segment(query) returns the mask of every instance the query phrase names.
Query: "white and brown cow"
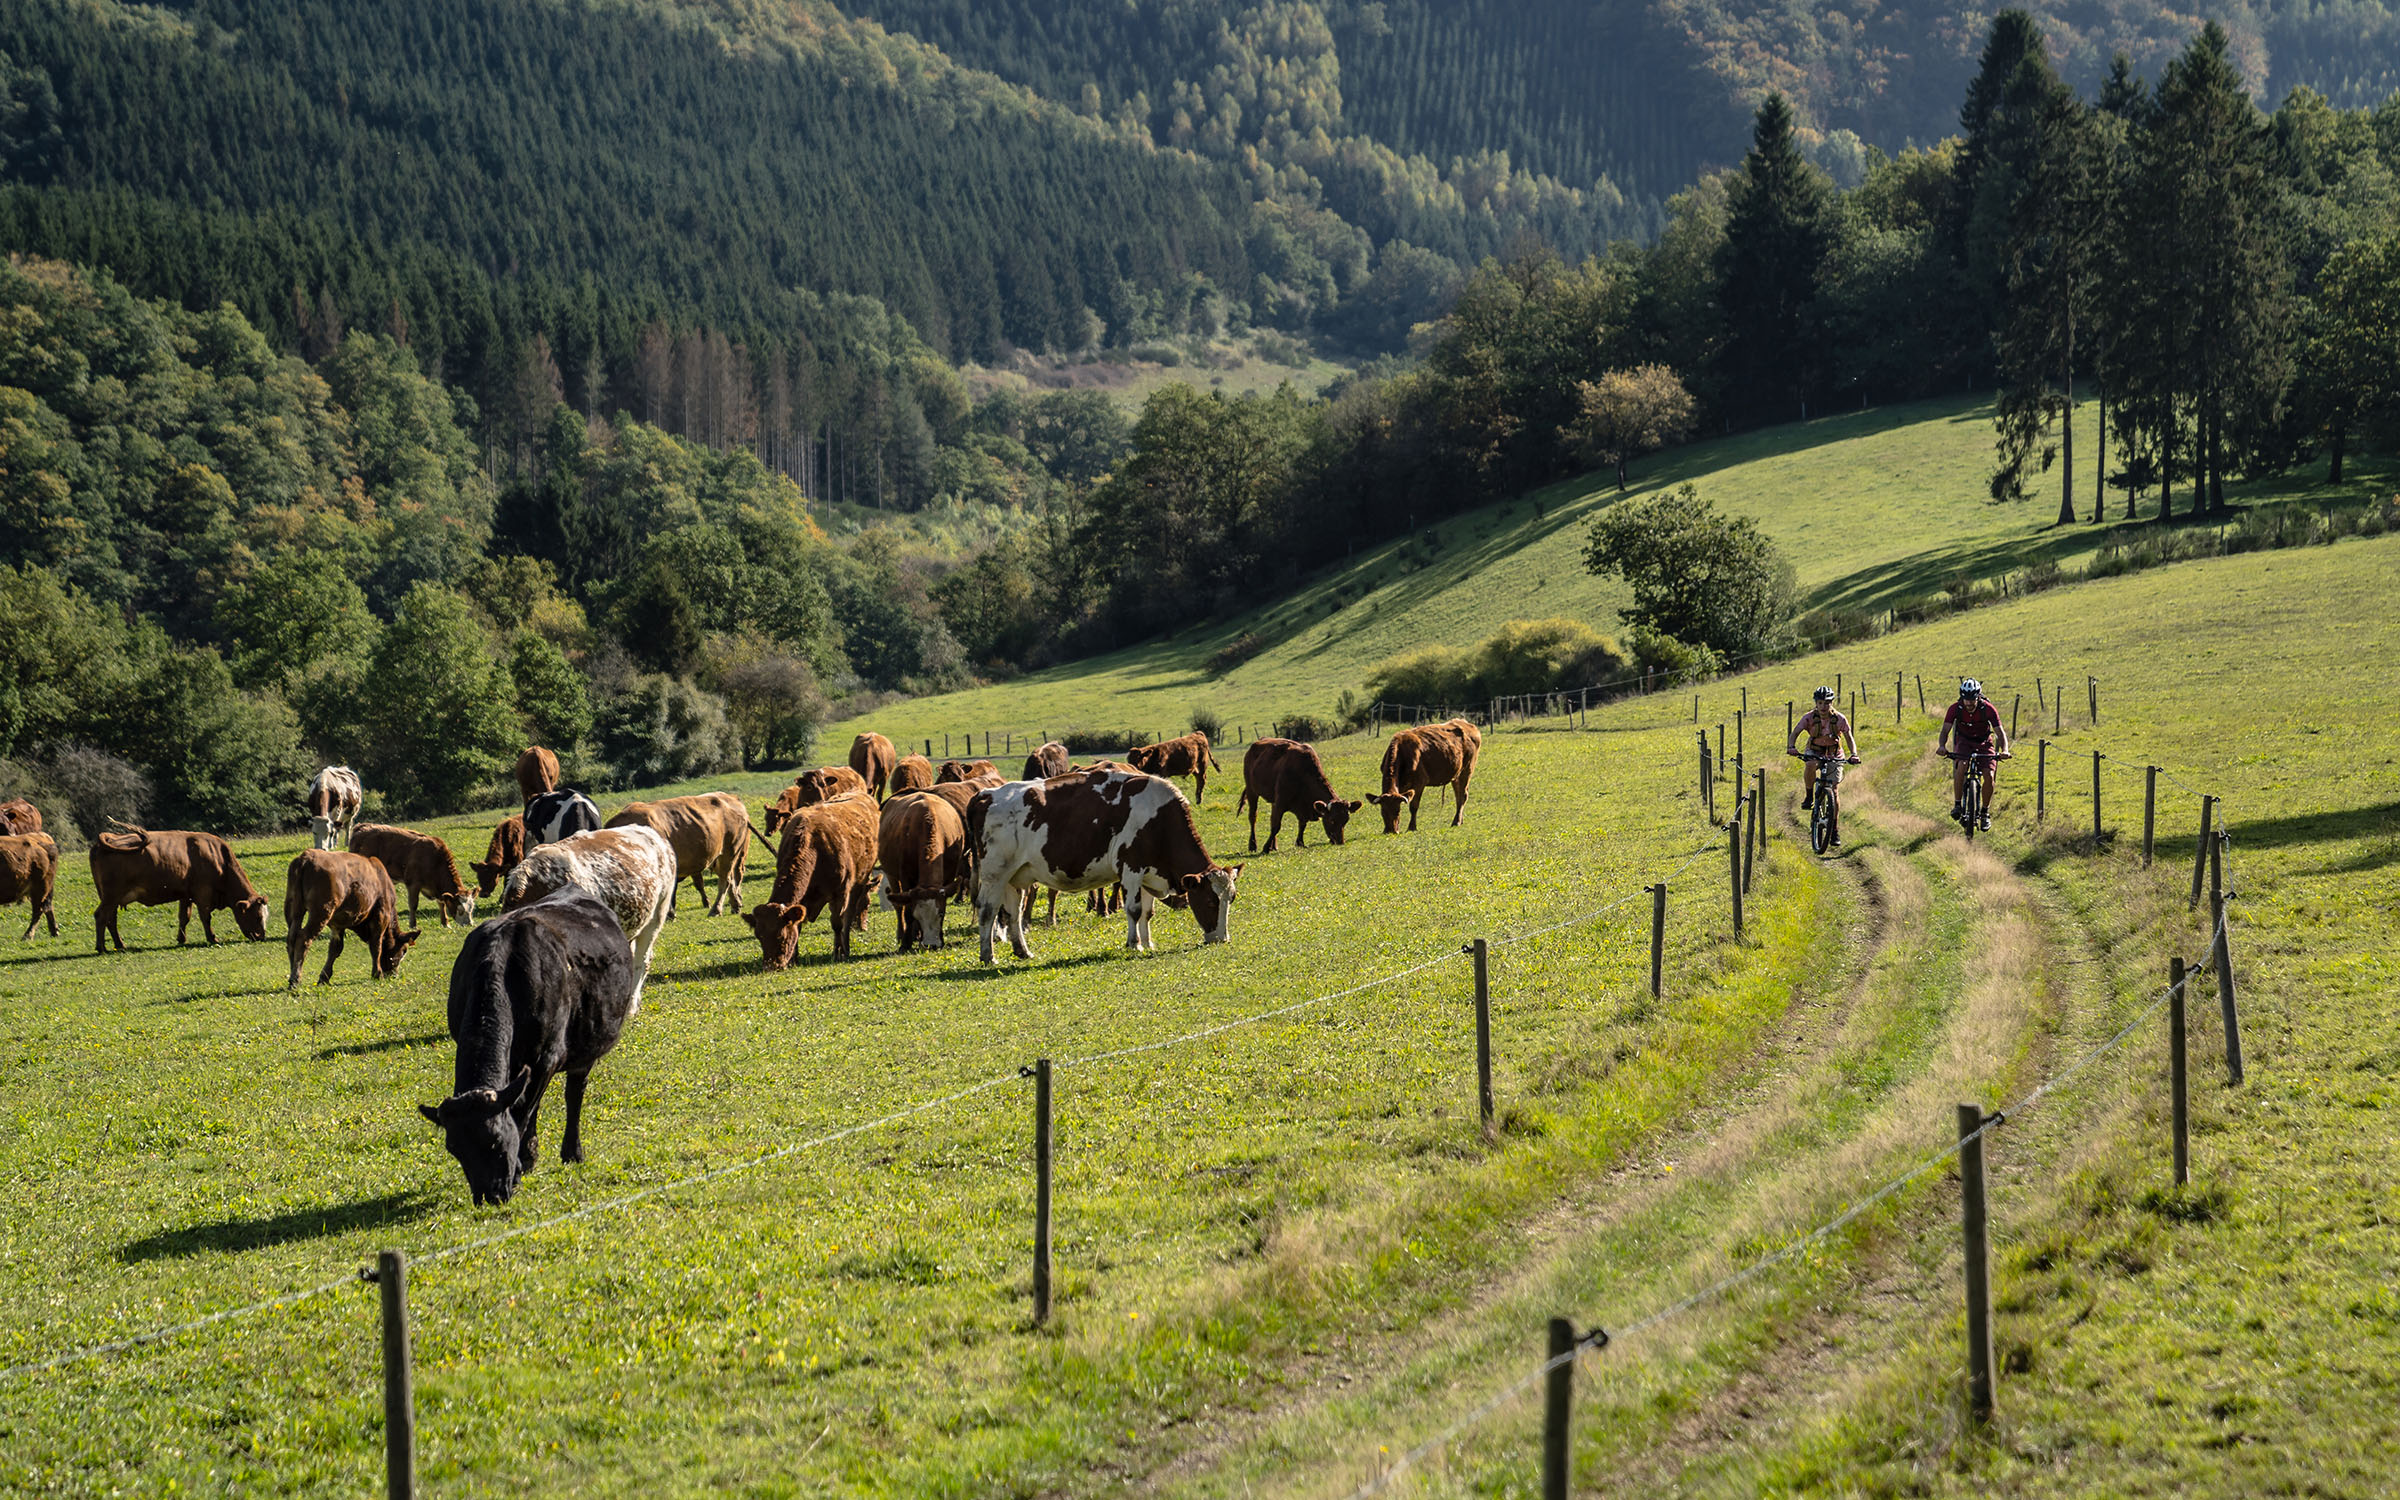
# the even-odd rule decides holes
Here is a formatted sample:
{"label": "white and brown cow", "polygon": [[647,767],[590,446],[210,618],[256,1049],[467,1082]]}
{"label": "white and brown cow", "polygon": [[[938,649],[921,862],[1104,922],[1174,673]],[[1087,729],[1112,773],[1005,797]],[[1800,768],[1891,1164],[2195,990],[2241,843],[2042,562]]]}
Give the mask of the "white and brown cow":
{"label": "white and brown cow", "polygon": [[1127,948],[1151,950],[1150,918],[1155,898],[1185,897],[1208,943],[1225,942],[1241,866],[1215,866],[1202,842],[1190,805],[1173,784],[1146,774],[1104,771],[1040,782],[1013,782],[978,796],[970,807],[970,837],[977,854],[977,908],[984,962],[992,962],[995,932],[1004,926],[1017,957],[1032,957],[1024,936],[1025,898],[1035,886],[1077,893],[1115,886],[1123,893],[1128,926]]}
{"label": "white and brown cow", "polygon": [[[659,933],[663,929],[679,883],[674,849],[663,836],[643,825],[592,831],[530,850],[509,876],[501,903],[506,913],[562,889],[572,887],[593,895],[615,915],[640,966],[644,981]],[[643,982],[636,981],[633,998],[637,1007]]]}
{"label": "white and brown cow", "polygon": [[[689,878],[708,915],[720,915],[729,903],[737,916],[751,834],[746,802],[734,793],[716,792],[628,804],[606,823],[607,828],[646,826],[661,834],[674,850],[678,880]],[[703,877],[713,875],[718,881],[716,897],[711,901]],[[673,904],[670,900],[669,920],[673,920]]]}
{"label": "white and brown cow", "polygon": [[1465,719],[1453,719],[1439,724],[1397,731],[1388,744],[1382,762],[1382,792],[1365,800],[1373,801],[1382,813],[1387,834],[1397,833],[1400,809],[1407,808],[1410,831],[1416,831],[1418,806],[1426,790],[1447,785],[1454,791],[1454,827],[1460,823],[1481,744],[1480,731]]}
{"label": "white and brown cow", "polygon": [[306,805],[310,821],[313,849],[328,850],[345,846],[363,801],[363,792],[359,776],[348,766],[328,766],[319,771],[307,790]]}

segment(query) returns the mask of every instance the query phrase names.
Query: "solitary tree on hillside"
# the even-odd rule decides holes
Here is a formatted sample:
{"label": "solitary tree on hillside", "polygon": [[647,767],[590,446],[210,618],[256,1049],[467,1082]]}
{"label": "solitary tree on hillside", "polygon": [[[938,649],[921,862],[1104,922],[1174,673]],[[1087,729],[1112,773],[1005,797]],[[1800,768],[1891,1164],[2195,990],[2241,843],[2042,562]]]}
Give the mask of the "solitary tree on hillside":
{"label": "solitary tree on hillside", "polygon": [[1803,158],[1794,137],[1794,117],[1782,94],[1771,93],[1757,110],[1752,146],[1731,186],[1726,233],[1715,260],[1727,332],[1721,355],[1730,403],[1755,419],[1796,416],[1817,364],[1807,333],[1807,314],[1817,292],[1820,268],[1831,234],[1828,185],[1820,172]]}
{"label": "solitary tree on hillside", "polygon": [[1570,438],[1596,461],[1614,466],[1620,490],[1626,489],[1628,460],[1688,436],[1696,413],[1695,401],[1672,369],[1660,364],[1648,364],[1609,372],[1596,381],[1576,381],[1580,413],[1570,429]]}
{"label": "solitary tree on hillside", "polygon": [[1794,570],[1753,519],[1721,515],[1688,481],[1671,493],[1609,505],[1591,524],[1585,552],[1586,568],[1595,575],[1621,574],[1632,589],[1633,603],[1619,612],[1628,625],[1646,626],[1685,643],[1708,646],[1731,657],[1766,646],[1789,613],[1795,588]]}

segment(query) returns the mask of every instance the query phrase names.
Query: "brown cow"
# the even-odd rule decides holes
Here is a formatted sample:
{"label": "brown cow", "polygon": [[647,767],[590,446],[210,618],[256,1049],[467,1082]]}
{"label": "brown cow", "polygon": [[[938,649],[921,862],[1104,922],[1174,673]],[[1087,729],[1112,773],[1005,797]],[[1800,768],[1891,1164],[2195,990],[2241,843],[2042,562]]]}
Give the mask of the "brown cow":
{"label": "brown cow", "polygon": [[964,891],[968,862],[963,811],[934,791],[896,796],[885,804],[878,830],[878,857],[883,871],[883,896],[897,910],[898,950],[905,952],[919,944],[929,949],[942,949],[947,902]]}
{"label": "brown cow", "polygon": [[469,867],[478,878],[478,897],[488,899],[516,866],[525,858],[527,846],[523,814],[515,814],[506,819],[494,830],[485,861],[471,862]]}
{"label": "brown cow", "polygon": [[1480,732],[1467,720],[1455,719],[1438,724],[1395,732],[1382,760],[1383,791],[1367,799],[1377,804],[1383,815],[1386,834],[1397,833],[1400,808],[1408,809],[1410,831],[1416,831],[1419,802],[1426,789],[1451,786],[1455,803],[1453,826],[1460,824],[1481,742]]}
{"label": "brown cow", "polygon": [[1254,741],[1244,756],[1244,789],[1236,805],[1237,816],[1247,805],[1250,823],[1250,849],[1258,851],[1256,824],[1262,803],[1272,810],[1266,852],[1273,853],[1287,811],[1297,818],[1296,844],[1304,848],[1307,823],[1321,819],[1329,842],[1342,845],[1347,820],[1364,805],[1362,800],[1343,801],[1335,794],[1315,747],[1279,737]]}
{"label": "brown cow", "polygon": [[556,789],[560,783],[561,769],[557,756],[551,750],[538,746],[528,746],[521,753],[514,766],[514,778],[520,793],[520,802],[524,803]]}
{"label": "brown cow", "polygon": [[1185,735],[1151,745],[1135,747],[1128,752],[1127,760],[1135,771],[1159,777],[1191,777],[1195,780],[1194,805],[1203,803],[1208,771],[1222,769],[1213,757],[1208,736],[1203,731],[1193,730]]}
{"label": "brown cow", "polygon": [[997,784],[1006,782],[990,760],[947,760],[942,765],[935,779],[936,784],[990,780]]}
{"label": "brown cow", "polygon": [[[751,831],[745,802],[733,793],[718,792],[629,804],[607,822],[605,827],[648,826],[665,838],[675,851],[677,881],[690,878],[709,915],[719,915],[729,903],[737,913]],[[713,874],[720,880],[716,898],[710,902],[702,877]],[[674,918],[672,897],[668,917]]]}
{"label": "brown cow", "polygon": [[894,746],[885,736],[871,732],[863,732],[856,736],[849,752],[848,765],[860,776],[865,787],[880,801],[884,799],[888,781],[895,762]]}
{"label": "brown cow", "polygon": [[381,861],[355,852],[311,850],[300,853],[288,867],[284,910],[290,966],[289,989],[297,990],[308,948],[321,933],[331,928],[328,956],[317,983],[328,984],[347,932],[356,932],[367,947],[372,979],[390,977],[421,933],[399,931],[393,882]]}
{"label": "brown cow", "polygon": [[936,775],[932,762],[925,756],[912,753],[896,761],[889,779],[887,795],[897,795],[905,791],[920,790],[936,784]]}
{"label": "brown cow", "polygon": [[35,832],[0,836],[0,906],[12,905],[22,899],[30,905],[29,923],[20,940],[30,939],[36,927],[47,917],[50,937],[58,936],[54,902],[58,871],[58,848],[47,833]]}
{"label": "brown cow", "polygon": [[185,943],[192,914],[198,913],[207,943],[215,944],[211,917],[217,909],[230,909],[244,938],[261,941],[266,935],[267,898],[255,888],[225,839],[203,832],[147,830],[123,824],[120,831],[103,832],[88,851],[97,900],[95,915],[95,952],[106,953],[109,941],[124,952],[116,917],[122,906],[179,903],[178,945]]}
{"label": "brown cow", "polygon": [[821,767],[802,773],[766,808],[764,834],[774,834],[798,807],[816,804],[846,793],[873,790],[861,775],[850,767]]}
{"label": "brown cow", "polygon": [[43,819],[38,809],[32,802],[21,798],[0,803],[0,836],[36,834],[44,831]]}
{"label": "brown cow", "polygon": [[798,929],[821,911],[830,912],[834,958],[849,958],[851,932],[862,924],[877,881],[880,811],[872,797],[861,792],[796,810],[784,827],[777,853],[777,872],[769,898],[744,916],[761,943],[763,966],[770,973],[787,968],[796,953]]}
{"label": "brown cow", "polygon": [[447,929],[454,918],[462,924],[472,924],[477,894],[464,885],[450,848],[440,838],[401,828],[382,825],[361,824],[353,833],[351,851],[380,860],[396,888],[405,887],[409,896],[409,926],[417,929],[420,894],[428,891],[436,896],[442,925]]}
{"label": "brown cow", "polygon": [[1045,780],[1051,777],[1068,774],[1071,768],[1071,755],[1062,742],[1050,741],[1033,751],[1026,760],[1023,780]]}

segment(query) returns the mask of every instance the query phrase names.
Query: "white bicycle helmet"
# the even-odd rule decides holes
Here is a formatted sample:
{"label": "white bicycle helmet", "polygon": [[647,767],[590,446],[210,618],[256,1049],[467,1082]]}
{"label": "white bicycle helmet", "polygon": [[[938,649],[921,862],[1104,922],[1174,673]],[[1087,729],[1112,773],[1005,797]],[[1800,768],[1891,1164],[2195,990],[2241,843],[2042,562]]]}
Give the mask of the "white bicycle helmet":
{"label": "white bicycle helmet", "polygon": [[1823,703],[1834,701],[1836,695],[1830,687],[1819,686],[1814,691],[1814,702]]}
{"label": "white bicycle helmet", "polygon": [[1962,698],[1972,698],[1979,697],[1983,691],[1979,680],[1972,678],[1962,678],[1959,684],[1959,693]]}

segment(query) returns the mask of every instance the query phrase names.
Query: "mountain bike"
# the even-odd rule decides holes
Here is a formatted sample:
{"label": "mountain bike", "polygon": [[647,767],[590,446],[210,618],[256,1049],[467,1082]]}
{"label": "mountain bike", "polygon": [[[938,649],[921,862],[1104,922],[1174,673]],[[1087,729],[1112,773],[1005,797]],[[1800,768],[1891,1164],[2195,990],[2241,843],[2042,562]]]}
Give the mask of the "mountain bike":
{"label": "mountain bike", "polygon": [[1839,785],[1843,766],[1859,764],[1858,759],[1793,750],[1789,752],[1794,757],[1818,763],[1818,772],[1810,824],[1810,840],[1812,851],[1821,857],[1831,847],[1839,844]]}
{"label": "mountain bike", "polygon": [[1984,774],[1995,766],[1998,760],[2006,757],[1987,749],[1974,752],[1940,752],[1946,759],[1969,761],[1957,818],[1966,839],[1971,843],[1980,827],[1988,827],[1988,809],[1984,806],[1982,784]]}

